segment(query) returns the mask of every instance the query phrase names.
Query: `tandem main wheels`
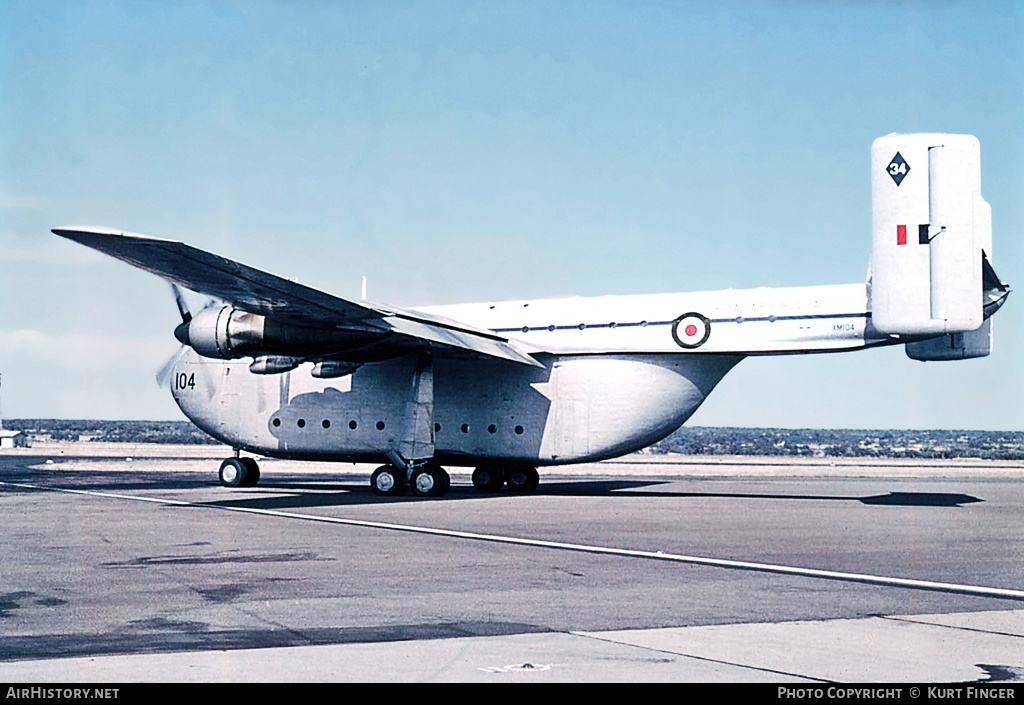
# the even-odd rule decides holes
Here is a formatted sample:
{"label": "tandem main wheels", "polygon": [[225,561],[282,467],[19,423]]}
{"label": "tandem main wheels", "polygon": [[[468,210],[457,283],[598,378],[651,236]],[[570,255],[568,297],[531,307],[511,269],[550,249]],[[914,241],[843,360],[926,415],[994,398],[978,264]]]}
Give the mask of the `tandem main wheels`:
{"label": "tandem main wheels", "polygon": [[450,487],[450,476],[443,468],[433,463],[427,463],[412,470],[411,475],[406,471],[389,464],[377,468],[371,476],[370,481],[371,489],[379,496],[400,496],[410,492],[417,497],[439,497],[445,495]]}
{"label": "tandem main wheels", "polygon": [[521,493],[532,492],[536,489],[539,483],[539,474],[535,467],[523,466],[506,466],[495,464],[486,464],[478,467],[474,470],[472,478],[474,487],[480,492],[496,492],[506,483],[511,492]]}
{"label": "tandem main wheels", "polygon": [[[428,463],[415,468],[411,474],[392,465],[384,465],[376,469],[371,476],[370,483],[372,491],[379,496],[400,496],[410,493],[419,497],[437,497],[444,496],[450,488],[450,477],[444,469],[433,463]],[[523,466],[505,466],[494,464],[478,466],[474,471],[472,477],[474,487],[480,492],[497,492],[506,484],[511,492],[526,493],[534,491],[539,483],[539,475],[535,467]]]}

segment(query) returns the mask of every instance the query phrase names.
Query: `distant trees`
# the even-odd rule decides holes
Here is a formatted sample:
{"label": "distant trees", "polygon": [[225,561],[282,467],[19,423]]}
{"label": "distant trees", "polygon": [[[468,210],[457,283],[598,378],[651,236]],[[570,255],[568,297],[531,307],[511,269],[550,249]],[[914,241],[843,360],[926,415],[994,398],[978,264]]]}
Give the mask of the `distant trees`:
{"label": "distant trees", "polygon": [[[847,430],[714,427],[683,427],[646,451],[654,454],[783,456],[798,457],[873,457],[929,459],[944,458],[971,458],[1000,460],[1024,460],[1024,432],[963,431],[951,430]],[[219,443],[187,421],[119,421],[32,419],[4,420],[4,427],[10,430],[21,430],[35,440],[189,444],[214,444]]]}
{"label": "distant trees", "polygon": [[684,427],[650,448],[651,453],[679,453],[691,455],[738,455],[816,457],[875,457],[931,459],[942,458],[966,458],[1024,460],[1024,432],[963,431],[959,430],[844,430],[739,428],[733,427]]}
{"label": "distant trees", "polygon": [[216,444],[219,443],[187,421],[122,421],[43,419],[6,419],[3,424],[6,429],[23,431],[34,440],[151,443],[184,444]]}

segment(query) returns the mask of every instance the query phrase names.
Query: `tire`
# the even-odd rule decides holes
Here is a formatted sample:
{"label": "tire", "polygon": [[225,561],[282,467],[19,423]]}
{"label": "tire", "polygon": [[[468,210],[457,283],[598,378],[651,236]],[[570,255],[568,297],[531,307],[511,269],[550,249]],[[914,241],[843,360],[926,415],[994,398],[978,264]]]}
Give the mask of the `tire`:
{"label": "tire", "polygon": [[404,472],[390,465],[385,465],[376,469],[371,476],[370,481],[371,488],[374,493],[379,496],[400,496],[405,494],[407,490],[405,483]]}
{"label": "tire", "polygon": [[238,459],[246,466],[246,476],[244,482],[241,486],[248,487],[253,487],[257,485],[260,479],[260,471],[256,459],[246,457]]}
{"label": "tire", "polygon": [[410,480],[410,490],[418,497],[440,497],[447,493],[450,486],[450,477],[444,469],[434,465],[427,465],[416,470]]}
{"label": "tire", "polygon": [[507,471],[506,476],[506,482],[510,491],[514,492],[523,493],[533,492],[537,487],[539,483],[539,474],[535,468],[529,467],[512,468]]}
{"label": "tire", "polygon": [[501,489],[505,481],[503,471],[501,467],[496,465],[481,465],[474,470],[472,477],[472,481],[475,489],[481,492],[495,492]]}
{"label": "tire", "polygon": [[245,463],[239,458],[228,458],[222,462],[219,471],[219,478],[221,486],[230,487],[240,487],[245,486],[249,473],[249,469]]}

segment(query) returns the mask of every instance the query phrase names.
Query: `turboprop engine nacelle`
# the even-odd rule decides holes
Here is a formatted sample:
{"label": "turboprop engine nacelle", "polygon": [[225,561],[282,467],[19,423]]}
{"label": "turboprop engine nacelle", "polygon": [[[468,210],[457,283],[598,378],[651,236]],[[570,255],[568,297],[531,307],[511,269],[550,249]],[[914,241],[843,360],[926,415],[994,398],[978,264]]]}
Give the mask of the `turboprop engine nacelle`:
{"label": "turboprop engine nacelle", "polygon": [[[208,307],[175,328],[175,336],[181,343],[189,346],[201,356],[217,359],[235,359],[248,356],[270,360],[285,356],[296,359],[332,354],[364,346],[379,340],[381,334],[353,331],[310,328],[281,323],[269,317],[250,313],[228,305]],[[277,363],[259,371],[266,373],[277,371]]]}
{"label": "turboprop engine nacelle", "polygon": [[245,313],[227,305],[218,307],[207,307],[175,329],[175,336],[182,344],[190,346],[195,352],[204,357],[220,359],[232,359],[244,356],[248,349],[258,353],[257,346],[263,339],[264,322],[263,317]]}

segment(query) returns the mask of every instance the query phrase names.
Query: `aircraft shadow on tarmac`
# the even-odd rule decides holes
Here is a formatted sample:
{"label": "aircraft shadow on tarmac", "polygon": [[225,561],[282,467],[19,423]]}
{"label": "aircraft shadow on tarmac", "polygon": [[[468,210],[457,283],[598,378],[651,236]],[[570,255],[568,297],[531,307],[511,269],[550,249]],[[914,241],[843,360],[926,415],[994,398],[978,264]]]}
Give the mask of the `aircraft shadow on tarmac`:
{"label": "aircraft shadow on tarmac", "polygon": [[[208,500],[201,504],[280,510],[313,507],[400,503],[405,502],[444,502],[518,497],[506,490],[495,492],[480,492],[471,487],[455,484],[445,497],[426,499],[409,496],[397,497],[379,497],[371,491],[364,477],[352,475],[327,476],[315,479],[304,476],[265,478],[258,487],[241,490],[226,490],[224,499]],[[675,498],[682,500],[699,498],[832,501],[859,502],[865,505],[904,507],[959,507],[984,500],[963,493],[897,492],[863,497],[805,494],[679,491],[671,489],[672,480],[656,479],[592,479],[543,481],[533,495],[577,497],[598,497],[625,496]],[[153,491],[209,488],[212,482],[206,474],[145,472],[135,473],[92,471],[68,472],[38,468],[43,459],[20,458],[21,462],[0,467],[0,480],[64,488],[114,492],[121,491]]]}
{"label": "aircraft shadow on tarmac", "polygon": [[[880,505],[906,507],[955,507],[985,501],[969,495],[956,493],[898,492],[864,497],[788,494],[687,492],[653,488],[671,483],[660,480],[582,480],[576,481],[542,483],[533,495],[580,497],[632,496],[688,499],[701,498],[834,501],[857,502],[867,505]],[[305,480],[294,482],[288,481],[261,483],[259,489],[277,492],[296,492],[283,496],[259,497],[258,492],[249,496],[204,502],[204,504],[267,509],[292,509],[304,507],[358,505],[380,503],[458,501],[497,498],[512,498],[519,496],[505,491],[483,493],[470,487],[454,486],[443,498],[427,499],[411,497],[378,497],[363,483],[352,483],[332,481],[312,482]]]}

